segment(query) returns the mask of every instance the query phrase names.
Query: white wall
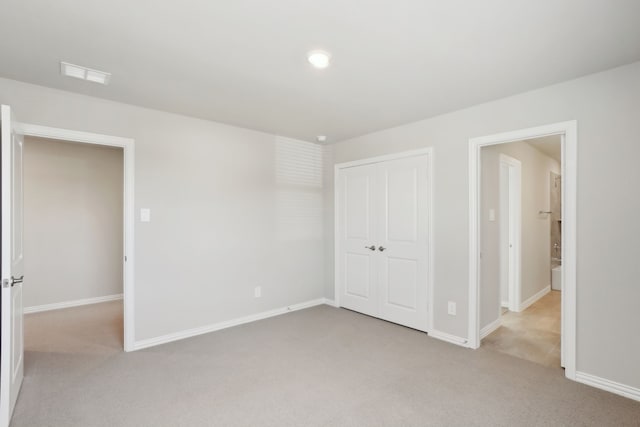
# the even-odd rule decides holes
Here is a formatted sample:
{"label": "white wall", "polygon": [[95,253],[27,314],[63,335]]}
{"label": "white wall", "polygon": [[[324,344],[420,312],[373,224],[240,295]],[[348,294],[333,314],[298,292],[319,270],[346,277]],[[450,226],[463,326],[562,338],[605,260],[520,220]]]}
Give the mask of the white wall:
{"label": "white wall", "polygon": [[[143,340],[320,298],[324,296],[324,272],[322,150],[318,145],[279,138],[273,135],[51,89],[0,78],[0,102],[11,105],[19,121],[48,126],[135,138],[135,185],[136,213],[142,207],[151,209],[151,223],[135,223],[135,309],[136,313],[135,340]],[[254,286],[262,286],[262,298],[253,298]]]}
{"label": "white wall", "polygon": [[[136,339],[149,338],[323,296],[332,297],[333,257],[323,257],[333,246],[332,212],[333,188],[324,186],[324,240],[306,235],[297,240],[277,234],[277,195],[284,187],[277,181],[276,136],[7,80],[0,78],[0,102],[12,105],[21,121],[38,124],[136,138],[136,206],[153,208],[151,224],[136,223]],[[636,284],[640,275],[639,250],[631,236],[640,235],[640,223],[635,216],[640,208],[640,193],[623,184],[640,182],[640,140],[640,62],[620,68],[335,144],[327,154],[335,163],[429,146],[434,147],[434,282],[435,329],[465,338],[468,331],[468,138],[568,120],[578,119],[578,293],[577,370],[640,388],[640,342],[632,339],[640,322],[640,288]],[[264,286],[263,299],[251,299],[255,282]],[[317,212],[317,201],[303,202],[305,215]],[[447,301],[457,301],[457,316],[447,315]],[[310,195],[323,190],[305,184],[299,187]]]}
{"label": "white wall", "polygon": [[[640,235],[640,222],[636,219],[640,206],[640,192],[634,190],[633,183],[640,183],[640,119],[640,61],[616,69],[417,122],[352,139],[333,146],[333,156],[336,163],[429,146],[434,147],[434,282],[435,329],[465,338],[468,333],[468,293],[469,283],[468,254],[469,238],[468,233],[469,195],[468,138],[571,120],[578,120],[577,281],[577,370],[640,388],[640,371],[636,363],[640,358],[640,341],[634,339],[640,320],[639,300],[640,250],[634,237]],[[457,301],[457,316],[447,315],[447,301]],[[333,230],[327,230],[326,239],[333,239]],[[333,271],[332,261],[328,260],[328,273]]]}
{"label": "white wall", "polygon": [[122,294],[123,220],[123,149],[26,137],[24,143],[24,222],[25,276],[29,286],[24,286],[24,306],[29,307],[118,294]]}
{"label": "white wall", "polygon": [[[521,161],[521,228],[522,232],[521,251],[521,303],[550,285],[550,215],[538,215],[539,210],[548,211],[550,200],[550,172],[560,173],[560,163],[525,142],[513,142],[481,148],[481,209],[480,213],[481,233],[481,251],[480,318],[481,328],[495,321],[500,316],[500,223],[504,220],[500,215],[500,165],[499,158],[501,153]],[[495,210],[495,221],[489,221],[489,209]]]}

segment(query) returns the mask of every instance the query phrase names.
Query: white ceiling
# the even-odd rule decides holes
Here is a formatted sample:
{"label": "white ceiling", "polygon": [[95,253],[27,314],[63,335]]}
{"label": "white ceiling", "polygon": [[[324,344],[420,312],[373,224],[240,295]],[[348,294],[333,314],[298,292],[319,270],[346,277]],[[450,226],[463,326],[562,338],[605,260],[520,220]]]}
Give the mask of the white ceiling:
{"label": "white ceiling", "polygon": [[[4,0],[0,9],[0,76],[109,99],[190,115],[306,140],[325,133],[331,142],[406,123],[640,60],[640,1],[634,0],[384,0],[236,0],[232,1],[196,0]],[[113,73],[108,88],[62,76],[58,73],[61,60]],[[306,51],[323,48],[333,54],[332,67],[323,71],[312,69],[306,61]]]}
{"label": "white ceiling", "polygon": [[553,135],[539,138],[533,138],[524,141],[526,142],[543,153],[561,163],[561,135]]}

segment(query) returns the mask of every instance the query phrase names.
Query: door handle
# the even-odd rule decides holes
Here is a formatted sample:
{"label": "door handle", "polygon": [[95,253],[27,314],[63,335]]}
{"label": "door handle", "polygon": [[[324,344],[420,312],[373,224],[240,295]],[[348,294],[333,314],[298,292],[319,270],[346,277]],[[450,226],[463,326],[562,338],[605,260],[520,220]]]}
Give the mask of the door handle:
{"label": "door handle", "polygon": [[11,276],[11,279],[4,279],[2,284],[4,288],[13,287],[17,284],[23,283],[24,275],[23,275],[18,278],[16,278],[13,276]]}
{"label": "door handle", "polygon": [[380,246],[379,245],[378,250],[382,252],[385,250],[386,250],[386,248],[382,246]]}
{"label": "door handle", "polygon": [[371,250],[371,251],[375,251],[375,249],[376,249],[374,245],[370,245],[372,246],[365,246],[365,248]]}

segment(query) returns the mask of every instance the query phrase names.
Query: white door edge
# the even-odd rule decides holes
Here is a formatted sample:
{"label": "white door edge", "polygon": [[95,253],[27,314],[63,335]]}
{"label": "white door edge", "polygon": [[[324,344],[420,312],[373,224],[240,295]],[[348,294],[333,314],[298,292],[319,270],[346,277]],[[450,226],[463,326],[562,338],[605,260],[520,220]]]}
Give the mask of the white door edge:
{"label": "white door edge", "polygon": [[[508,175],[506,178],[508,182],[508,190],[509,209],[508,224],[511,243],[513,246],[513,258],[510,263],[505,263],[501,260],[501,269],[508,264],[509,277],[508,281],[509,297],[509,310],[515,312],[519,311],[521,300],[521,284],[522,280],[521,271],[521,237],[522,233],[521,222],[522,173],[522,163],[518,160],[502,153],[499,154],[499,163],[508,166]],[[500,221],[504,220],[501,214]],[[500,244],[504,244],[503,240]]]}
{"label": "white door edge", "polygon": [[2,251],[1,268],[2,272],[1,289],[2,296],[1,321],[0,392],[0,426],[4,427],[9,425],[24,377],[23,288],[24,271],[23,242],[23,138],[15,132],[15,119],[9,105],[1,105],[1,136],[2,212],[1,219]]}

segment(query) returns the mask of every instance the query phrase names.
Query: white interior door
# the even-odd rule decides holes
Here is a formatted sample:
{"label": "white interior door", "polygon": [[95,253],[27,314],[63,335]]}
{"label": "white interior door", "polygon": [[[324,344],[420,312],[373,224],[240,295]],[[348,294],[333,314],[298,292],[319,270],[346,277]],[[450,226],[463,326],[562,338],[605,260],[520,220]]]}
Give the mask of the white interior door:
{"label": "white interior door", "polygon": [[510,301],[509,288],[510,290],[509,275],[510,270],[509,267],[509,164],[500,161],[499,166],[499,201],[500,205],[499,214],[500,268],[500,285],[501,307],[510,308]]}
{"label": "white interior door", "polygon": [[339,168],[336,183],[336,270],[336,292],[340,306],[406,326],[425,331],[429,330],[429,168],[429,154],[413,154],[393,159]]}
{"label": "white interior door", "polygon": [[521,289],[521,260],[520,256],[521,226],[521,161],[500,153],[500,274],[502,301],[507,300],[509,310],[515,312],[520,311]]}
{"label": "white interior door", "polygon": [[376,212],[379,216],[377,234],[379,265],[378,275],[380,292],[380,318],[424,331],[428,330],[428,178],[428,157],[424,155],[388,161],[378,164],[378,205]]}
{"label": "white interior door", "polygon": [[344,169],[339,177],[338,202],[337,238],[341,249],[337,260],[340,306],[370,315],[377,315],[378,309],[378,293],[375,261],[376,251],[374,206],[375,170],[375,164]]}
{"label": "white interior door", "polygon": [[11,111],[8,106],[1,105],[1,263],[0,267],[2,279],[1,306],[0,389],[0,426],[5,427],[9,424],[22,382],[24,369],[22,281],[24,277],[23,261],[23,137],[15,133]]}

